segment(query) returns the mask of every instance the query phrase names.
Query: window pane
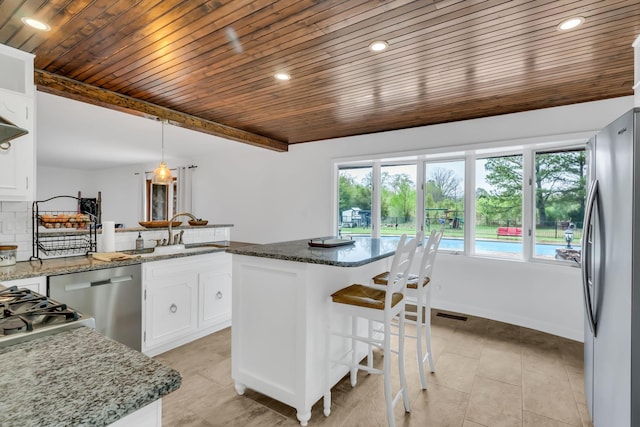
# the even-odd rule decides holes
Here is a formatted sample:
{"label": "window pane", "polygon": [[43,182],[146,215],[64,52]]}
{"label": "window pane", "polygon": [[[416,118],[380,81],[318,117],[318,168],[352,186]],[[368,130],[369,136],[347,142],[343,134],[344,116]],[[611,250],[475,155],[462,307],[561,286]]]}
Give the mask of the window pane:
{"label": "window pane", "polygon": [[430,162],[425,165],[425,234],[428,235],[433,227],[438,227],[443,223],[445,227],[443,238],[440,244],[440,249],[464,251],[464,159],[455,161]]}
{"label": "window pane", "polygon": [[536,215],[535,256],[550,259],[564,259],[571,260],[580,257],[580,241],[582,234],[582,223],[586,200],[586,162],[584,149],[570,151],[535,153],[535,209]]}
{"label": "window pane", "polygon": [[399,235],[404,234],[411,235],[415,235],[416,231],[416,223],[415,219],[416,207],[416,164],[405,165],[381,166],[381,178],[382,182],[381,191],[381,235]]}
{"label": "window pane", "polygon": [[522,155],[511,156],[495,157],[480,159],[476,160],[476,225],[475,254],[510,257],[522,257]]}
{"label": "window pane", "polygon": [[339,203],[338,222],[341,234],[362,235],[371,235],[371,229],[372,171],[372,167],[364,167],[360,168],[339,168],[339,186],[338,193]]}

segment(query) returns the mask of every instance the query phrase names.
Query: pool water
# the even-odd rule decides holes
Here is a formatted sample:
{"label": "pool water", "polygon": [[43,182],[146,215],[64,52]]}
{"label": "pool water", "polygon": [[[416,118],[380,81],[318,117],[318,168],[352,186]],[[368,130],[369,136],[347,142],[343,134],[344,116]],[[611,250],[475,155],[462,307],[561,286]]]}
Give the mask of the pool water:
{"label": "pool water", "polygon": [[[475,240],[475,252],[478,254],[495,253],[522,254],[523,250],[523,242],[512,241]],[[438,249],[454,251],[464,251],[464,241],[460,239],[443,238]],[[560,245],[550,244],[536,244],[535,255],[543,257],[555,257],[557,248],[565,247]],[[571,245],[575,248],[579,248],[579,246]]]}

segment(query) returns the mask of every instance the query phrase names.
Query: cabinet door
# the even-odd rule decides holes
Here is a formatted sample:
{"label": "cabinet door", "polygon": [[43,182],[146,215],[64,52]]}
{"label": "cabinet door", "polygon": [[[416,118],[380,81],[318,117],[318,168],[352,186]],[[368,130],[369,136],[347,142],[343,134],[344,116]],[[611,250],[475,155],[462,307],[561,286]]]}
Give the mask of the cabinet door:
{"label": "cabinet door", "polygon": [[147,349],[179,339],[197,329],[197,276],[193,274],[178,276],[171,276],[159,281],[155,281],[146,287],[146,331],[145,344]]}
{"label": "cabinet door", "polygon": [[223,324],[229,322],[231,318],[231,292],[232,288],[231,271],[231,254],[220,253],[211,255],[206,265],[207,268],[198,274],[199,297],[199,327],[205,328]]}
{"label": "cabinet door", "polygon": [[6,91],[28,96],[31,99],[34,95],[34,55],[5,45],[0,44],[0,70],[3,70],[0,74],[0,89]]}
{"label": "cabinet door", "polygon": [[5,149],[0,148],[0,200],[33,200],[35,155],[34,157],[34,126],[32,102],[29,98],[4,91],[0,91],[0,116],[19,126],[28,130],[28,134],[9,141],[10,147]]}
{"label": "cabinet door", "polygon": [[7,287],[14,286],[14,285],[20,288],[26,288],[34,292],[44,295],[46,294],[46,276],[39,276],[35,277],[22,279],[11,280],[7,281],[3,281],[2,284]]}

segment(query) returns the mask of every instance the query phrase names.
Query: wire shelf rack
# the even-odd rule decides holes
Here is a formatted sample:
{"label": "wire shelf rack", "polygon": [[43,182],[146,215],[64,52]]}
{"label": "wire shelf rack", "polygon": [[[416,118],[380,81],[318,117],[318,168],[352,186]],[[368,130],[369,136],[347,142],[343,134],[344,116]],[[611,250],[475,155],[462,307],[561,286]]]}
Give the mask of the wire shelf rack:
{"label": "wire shelf rack", "polygon": [[79,254],[88,254],[97,250],[97,217],[87,212],[64,210],[41,210],[42,206],[56,199],[74,199],[77,206],[80,199],[72,196],[57,196],[49,199],[33,202],[33,220],[32,227],[33,239],[31,259],[37,259],[42,261],[41,254],[49,257]]}

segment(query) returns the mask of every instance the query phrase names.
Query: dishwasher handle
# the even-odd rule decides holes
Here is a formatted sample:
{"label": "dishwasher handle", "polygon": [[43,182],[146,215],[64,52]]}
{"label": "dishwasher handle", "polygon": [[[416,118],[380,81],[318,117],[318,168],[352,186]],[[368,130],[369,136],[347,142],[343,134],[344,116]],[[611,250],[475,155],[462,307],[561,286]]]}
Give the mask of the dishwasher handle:
{"label": "dishwasher handle", "polygon": [[111,284],[119,283],[123,283],[134,280],[132,275],[126,275],[124,276],[117,276],[102,280],[93,281],[89,282],[84,282],[69,284],[65,285],[65,291],[72,291]]}

